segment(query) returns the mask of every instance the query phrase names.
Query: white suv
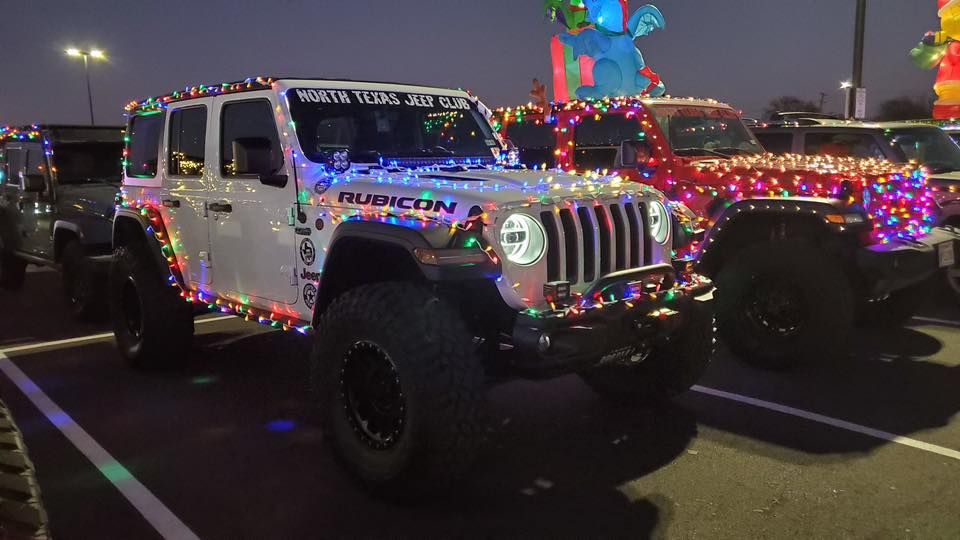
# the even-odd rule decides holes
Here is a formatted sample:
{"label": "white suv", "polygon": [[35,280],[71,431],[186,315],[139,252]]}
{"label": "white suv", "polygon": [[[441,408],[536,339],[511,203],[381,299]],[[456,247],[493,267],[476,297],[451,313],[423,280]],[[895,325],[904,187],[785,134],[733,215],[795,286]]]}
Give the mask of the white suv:
{"label": "white suv", "polygon": [[713,349],[712,284],[701,276],[671,267],[675,223],[660,191],[615,179],[526,170],[510,164],[480,102],[464,91],[368,82],[260,78],[233,84],[195,88],[130,105],[122,199],[114,222],[114,260],[110,280],[113,327],[122,355],[135,366],[155,366],[183,359],[193,332],[193,316],[201,311],[225,311],[273,327],[316,336],[311,362],[325,426],[345,464],[378,493],[408,493],[449,484],[469,463],[478,438],[485,385],[510,377],[546,377],[578,372],[603,395],[636,402],[668,398],[688,389],[706,368]]}

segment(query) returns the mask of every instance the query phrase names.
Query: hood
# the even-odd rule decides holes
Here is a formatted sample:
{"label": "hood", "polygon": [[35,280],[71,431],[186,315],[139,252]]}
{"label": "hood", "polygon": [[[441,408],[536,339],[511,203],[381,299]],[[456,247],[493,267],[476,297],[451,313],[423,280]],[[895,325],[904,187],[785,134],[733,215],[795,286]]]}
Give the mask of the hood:
{"label": "hood", "polygon": [[627,194],[651,194],[662,200],[664,195],[652,188],[613,176],[575,175],[557,171],[516,170],[499,167],[435,167],[419,169],[377,168],[354,166],[347,173],[335,174],[319,171],[304,175],[301,189],[308,190],[310,203],[326,206],[361,206],[410,211],[434,212],[458,220],[466,219],[475,206],[486,212],[510,209],[535,204],[558,204],[570,200],[598,199],[607,196]]}
{"label": "hood", "polygon": [[60,186],[57,192],[58,198],[57,204],[63,210],[69,209],[80,213],[110,219],[113,215],[116,204],[116,199],[119,189],[118,185],[94,183],[96,184],[84,184]]}

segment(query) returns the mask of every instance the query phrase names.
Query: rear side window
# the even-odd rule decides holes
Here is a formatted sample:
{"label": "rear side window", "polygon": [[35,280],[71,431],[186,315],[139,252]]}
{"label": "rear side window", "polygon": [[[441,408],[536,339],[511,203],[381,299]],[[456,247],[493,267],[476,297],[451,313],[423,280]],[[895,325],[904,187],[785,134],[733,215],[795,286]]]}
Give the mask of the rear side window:
{"label": "rear side window", "polygon": [[507,136],[518,148],[521,162],[531,166],[537,166],[545,164],[549,169],[555,165],[555,156],[556,136],[553,125],[537,124],[532,121],[508,125]]}
{"label": "rear side window", "polygon": [[131,121],[126,160],[126,173],[128,177],[137,178],[154,178],[157,173],[159,148],[164,118],[164,114],[152,114],[148,115],[135,116]]}
{"label": "rear side window", "polygon": [[177,110],[171,113],[170,123],[169,154],[168,158],[169,166],[169,174],[176,176],[189,176],[196,177],[202,174],[205,158],[205,143],[207,116],[207,110],[205,106]]}
{"label": "rear side window", "polygon": [[266,100],[255,100],[230,103],[223,105],[221,123],[221,173],[225,176],[235,176],[244,169],[245,164],[238,164],[235,158],[235,146],[242,146],[246,144],[256,145],[255,141],[260,140],[269,144],[270,155],[268,159],[274,171],[279,170],[283,163],[281,147],[270,102]]}
{"label": "rear side window", "polygon": [[754,133],[757,138],[767,152],[775,154],[787,154],[793,152],[793,139],[794,137],[792,133],[774,133],[759,131]]}
{"label": "rear side window", "polygon": [[871,158],[884,158],[885,154],[876,141],[873,135],[868,133],[844,132],[823,132],[819,133],[806,133],[805,139],[804,153],[808,155],[824,155],[838,157]]}
{"label": "rear side window", "polygon": [[575,137],[575,163],[578,169],[594,170],[599,169],[614,169],[617,154],[623,141],[643,139],[645,137],[640,123],[636,117],[628,117],[624,114],[609,114],[598,117],[593,116],[585,117],[576,128]]}

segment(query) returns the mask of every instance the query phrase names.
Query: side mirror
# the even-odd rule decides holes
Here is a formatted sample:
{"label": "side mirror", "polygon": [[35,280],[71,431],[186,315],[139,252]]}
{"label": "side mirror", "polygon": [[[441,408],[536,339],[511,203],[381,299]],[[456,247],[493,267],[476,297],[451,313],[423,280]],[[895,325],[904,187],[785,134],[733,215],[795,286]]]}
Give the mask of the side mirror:
{"label": "side mirror", "polygon": [[628,140],[622,142],[616,160],[615,168],[620,169],[638,169],[647,165],[652,155],[652,149],[650,145],[647,141],[637,140]]}
{"label": "side mirror", "polygon": [[43,175],[37,174],[25,174],[22,176],[23,188],[23,192],[40,193],[45,190],[45,180]]}

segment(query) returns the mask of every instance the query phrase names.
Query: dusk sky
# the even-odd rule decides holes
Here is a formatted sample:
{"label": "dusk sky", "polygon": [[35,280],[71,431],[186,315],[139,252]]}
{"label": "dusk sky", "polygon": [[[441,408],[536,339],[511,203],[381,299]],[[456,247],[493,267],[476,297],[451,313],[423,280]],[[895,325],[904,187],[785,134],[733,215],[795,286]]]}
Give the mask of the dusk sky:
{"label": "dusk sky", "polygon": [[[98,124],[122,124],[122,106],[130,100],[164,93],[194,84],[233,81],[257,74],[382,80],[467,88],[493,107],[527,102],[532,77],[550,80],[549,38],[562,27],[545,19],[542,0],[418,0],[390,1],[274,0],[270,1],[166,0],[162,2],[91,0],[0,1],[0,50],[3,54],[0,82],[0,124],[37,122],[86,123],[88,118],[82,63],[63,54],[65,46],[100,47],[109,53],[110,62],[92,66],[92,80]],[[827,110],[838,110],[842,103],[839,81],[850,78],[855,0],[657,0],[668,28],[636,41],[651,67],[662,75],[670,94],[719,98],[757,116],[769,100],[784,94],[818,101],[820,92],[827,92]],[[904,95],[926,99],[932,91],[934,72],[915,69],[907,55],[926,31],[938,28],[936,0],[869,0],[865,76],[871,112],[885,99]],[[630,2],[634,10],[645,2]]]}

